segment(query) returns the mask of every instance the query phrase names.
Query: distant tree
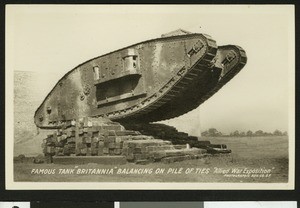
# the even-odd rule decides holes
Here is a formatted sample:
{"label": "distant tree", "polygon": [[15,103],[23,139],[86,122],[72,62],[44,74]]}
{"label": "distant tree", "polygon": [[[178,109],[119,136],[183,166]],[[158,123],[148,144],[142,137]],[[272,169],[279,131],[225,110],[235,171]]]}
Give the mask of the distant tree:
{"label": "distant tree", "polygon": [[[262,136],[269,136],[270,135],[270,133],[267,132],[263,132]],[[271,135],[273,135],[271,134]]]}
{"label": "distant tree", "polygon": [[264,136],[262,137],[269,136],[286,136],[288,135],[287,131],[281,132],[280,130],[276,130],[272,133],[273,132],[265,132],[261,130],[256,130],[258,131],[253,132],[250,130],[249,130],[246,132],[239,132],[238,130],[234,130],[236,131],[230,132],[228,136],[235,137],[243,137],[247,136],[249,137]]}
{"label": "distant tree", "polygon": [[218,134],[218,133],[217,129],[213,128],[209,128],[211,129],[208,129],[209,135],[213,137],[213,136],[217,136]]}
{"label": "distant tree", "polygon": [[237,137],[240,136],[239,131],[237,130],[233,132],[233,136]]}
{"label": "distant tree", "polygon": [[265,133],[261,130],[259,130],[254,133],[256,137],[257,136],[263,136],[264,134]]}
{"label": "distant tree", "polygon": [[209,128],[209,129],[201,133],[202,136],[207,137],[212,137],[223,136],[222,132],[220,132],[215,128]]}
{"label": "distant tree", "polygon": [[250,137],[253,136],[253,132],[250,130],[248,130],[246,134],[246,135]]}
{"label": "distant tree", "polygon": [[282,136],[283,135],[281,131],[276,129],[273,133],[274,136]]}

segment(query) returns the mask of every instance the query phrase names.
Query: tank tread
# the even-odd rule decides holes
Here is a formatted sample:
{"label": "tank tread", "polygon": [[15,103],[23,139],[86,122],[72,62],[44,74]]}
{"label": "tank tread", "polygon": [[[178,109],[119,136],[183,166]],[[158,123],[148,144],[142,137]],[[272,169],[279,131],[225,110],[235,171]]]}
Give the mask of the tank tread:
{"label": "tank tread", "polygon": [[[227,46],[222,46],[218,48],[234,50],[235,52],[238,56],[237,64],[226,74],[222,77],[217,77],[218,81],[216,85],[207,93],[203,96],[202,94],[193,93],[188,96],[188,92],[184,95],[182,97],[178,96],[177,97],[176,99],[164,106],[160,110],[161,112],[165,112],[160,117],[161,120],[174,118],[178,116],[182,115],[196,108],[203,103],[222,88],[225,84],[229,81],[243,68],[246,63],[247,59],[245,51],[240,47],[238,46],[229,45]],[[204,83],[203,82],[198,85],[197,85],[193,87],[197,89],[201,89],[205,83]],[[181,105],[181,107],[176,109],[179,109],[175,111],[172,111],[172,106],[176,106],[177,105]],[[197,67],[201,68],[201,66],[196,66],[197,69]],[[157,120],[150,120],[153,121],[159,121]]]}
{"label": "tank tread", "polygon": [[[163,105],[155,111],[149,112],[143,119],[144,122],[150,122],[157,121],[174,118],[178,116],[182,115],[196,108],[205,101],[218,91],[231,79],[241,70],[246,63],[247,60],[245,52],[241,47],[235,46],[230,45],[228,46],[222,46],[219,48],[224,49],[233,50],[237,56],[236,64],[232,68],[228,73],[221,77],[221,71],[217,71],[211,76],[215,76],[214,79],[216,84],[212,84],[214,82],[206,83],[202,81],[193,85],[188,88],[185,88],[185,92],[177,95],[173,100],[169,100]],[[194,66],[193,70],[200,70],[204,71],[208,73],[212,70],[217,70],[219,69],[208,68],[206,64],[203,65],[201,62]],[[200,93],[194,93],[193,90],[198,89],[205,88],[211,88],[208,93],[204,95]],[[202,73],[202,77],[206,74]],[[184,80],[183,78],[184,82],[189,82]],[[162,113],[156,113],[158,112],[164,112]],[[174,109],[175,107],[176,111]]]}

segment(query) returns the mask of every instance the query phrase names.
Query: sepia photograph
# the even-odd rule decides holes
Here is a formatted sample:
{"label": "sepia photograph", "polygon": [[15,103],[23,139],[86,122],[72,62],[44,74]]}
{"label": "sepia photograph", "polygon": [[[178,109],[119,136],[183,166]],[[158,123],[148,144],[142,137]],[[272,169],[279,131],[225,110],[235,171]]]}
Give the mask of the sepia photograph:
{"label": "sepia photograph", "polygon": [[35,189],[68,189],[81,190],[88,189],[107,190],[154,189],[169,190],[182,189],[186,190],[233,189],[294,189],[295,131],[295,22],[294,5],[31,5],[6,5],[5,50],[6,111],[5,130],[6,190]]}

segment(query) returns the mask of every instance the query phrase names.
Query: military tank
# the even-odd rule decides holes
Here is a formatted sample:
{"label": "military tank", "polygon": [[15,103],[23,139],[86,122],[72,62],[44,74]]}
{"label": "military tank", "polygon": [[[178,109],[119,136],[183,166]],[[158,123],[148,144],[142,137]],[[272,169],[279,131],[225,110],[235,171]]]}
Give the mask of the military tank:
{"label": "military tank", "polygon": [[[161,38],[149,40],[126,47],[89,60],[79,65],[70,71],[60,79],[35,112],[34,119],[36,126],[42,129],[57,129],[56,133],[49,136],[44,142],[44,153],[52,155],[99,155],[99,137],[112,136],[116,139],[118,135],[136,137],[142,136],[136,131],[127,131],[120,123],[126,126],[139,123],[148,123],[173,118],[184,114],[196,108],[208,99],[237,74],[246,64],[247,58],[244,50],[240,47],[235,45],[217,46],[216,41],[206,34],[193,33],[180,29],[160,36]],[[122,147],[121,150],[115,152],[105,151],[105,154],[122,154]],[[98,138],[94,145],[97,151],[93,153],[93,138]],[[80,145],[84,147],[85,151],[80,151]],[[91,127],[94,130],[86,130]]]}

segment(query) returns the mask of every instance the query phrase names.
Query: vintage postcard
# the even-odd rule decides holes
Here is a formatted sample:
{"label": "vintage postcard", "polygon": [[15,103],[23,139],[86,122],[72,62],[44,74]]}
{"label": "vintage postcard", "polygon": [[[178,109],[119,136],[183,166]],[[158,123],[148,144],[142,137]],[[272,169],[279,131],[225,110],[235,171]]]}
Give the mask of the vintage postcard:
{"label": "vintage postcard", "polygon": [[158,189],[166,190],[249,189],[294,189],[295,129],[295,31],[294,5],[97,5],[6,5],[6,139],[6,190],[37,189],[72,189],[76,190],[93,189],[103,190]]}

